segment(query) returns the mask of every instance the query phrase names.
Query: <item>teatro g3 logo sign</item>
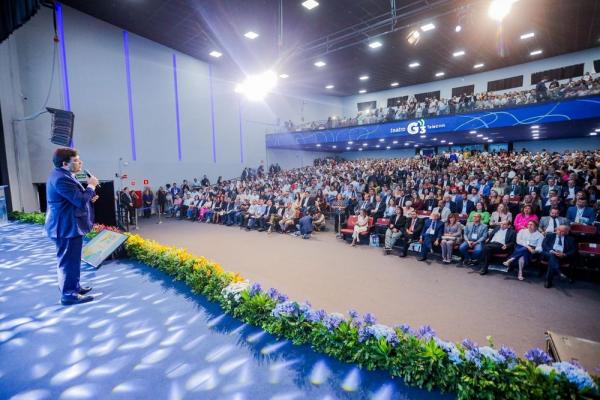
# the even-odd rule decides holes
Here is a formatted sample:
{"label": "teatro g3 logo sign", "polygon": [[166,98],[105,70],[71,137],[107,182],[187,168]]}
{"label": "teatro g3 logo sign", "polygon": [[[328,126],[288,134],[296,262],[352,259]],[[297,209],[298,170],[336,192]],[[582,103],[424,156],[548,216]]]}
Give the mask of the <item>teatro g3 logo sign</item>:
{"label": "teatro g3 logo sign", "polygon": [[427,130],[426,127],[424,118],[414,122],[409,123],[407,126],[407,131],[410,135],[421,134],[425,134]]}

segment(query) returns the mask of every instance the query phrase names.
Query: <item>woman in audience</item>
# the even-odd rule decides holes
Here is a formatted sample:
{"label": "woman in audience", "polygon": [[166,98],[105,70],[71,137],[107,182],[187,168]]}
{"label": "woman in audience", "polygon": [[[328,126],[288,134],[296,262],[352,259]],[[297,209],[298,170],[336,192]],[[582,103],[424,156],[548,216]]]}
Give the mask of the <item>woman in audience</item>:
{"label": "woman in audience", "polygon": [[360,234],[367,231],[368,227],[369,217],[368,217],[365,209],[360,209],[356,224],[354,226],[352,237],[352,241],[351,246],[356,246],[356,244],[360,239]]}
{"label": "woman in audience", "polygon": [[518,214],[515,218],[514,223],[514,227],[517,232],[523,229],[527,228],[528,223],[531,221],[539,222],[537,215],[533,214],[532,211],[531,205],[525,204],[522,208],[522,212]]}
{"label": "woman in audience", "polygon": [[489,227],[493,229],[501,224],[501,222],[506,221],[512,224],[512,214],[508,210],[505,204],[501,203],[497,206],[497,210],[492,213],[489,222]]}
{"label": "woman in audience", "polygon": [[496,211],[498,206],[501,202],[501,198],[496,191],[497,190],[491,190],[489,195],[489,199],[487,201],[486,210],[491,214]]}
{"label": "woman in audience", "polygon": [[331,207],[333,211],[335,216],[334,225],[335,232],[339,234],[339,230],[341,229],[341,225],[345,222],[346,209],[347,205],[341,193],[338,193],[335,200],[332,202]]}
{"label": "woman in audience", "polygon": [[295,209],[293,203],[288,202],[284,213],[279,223],[281,233],[286,233],[287,230],[295,225],[294,223],[295,221],[298,209]]}
{"label": "woman in audience", "polygon": [[462,226],[458,221],[458,215],[452,212],[448,217],[447,221],[444,225],[444,231],[441,240],[442,261],[445,265],[451,263],[454,246],[458,245],[463,235],[463,231]]}
{"label": "woman in audience", "polygon": [[387,206],[384,212],[384,218],[388,218],[388,219],[394,216],[395,215],[395,211],[396,205],[395,200],[390,196],[389,200],[387,202]]}
{"label": "woman in audience", "polygon": [[198,206],[200,202],[200,197],[199,195],[195,195],[192,203],[188,208],[186,214],[186,219],[194,221],[197,215],[198,207]]}
{"label": "woman in audience", "polygon": [[518,278],[521,282],[524,280],[523,273],[523,269],[528,266],[534,254],[539,254],[542,250],[542,244],[544,237],[538,230],[538,223],[534,220],[530,220],[527,225],[527,229],[520,230],[516,238],[517,245],[510,258],[503,263],[506,266],[510,268],[513,262],[517,260],[519,269],[518,272]]}
{"label": "woman in audience", "polygon": [[202,205],[199,210],[198,215],[198,221],[201,222],[205,222],[205,217],[207,212],[208,212],[212,209],[213,203],[213,195],[209,195],[207,199]]}
{"label": "woman in audience", "polygon": [[480,201],[476,203],[476,207],[475,210],[471,211],[471,212],[468,217],[467,222],[471,223],[473,220],[474,215],[477,214],[481,217],[480,221],[482,224],[489,225],[490,215],[486,210],[485,212],[485,206],[483,202]]}

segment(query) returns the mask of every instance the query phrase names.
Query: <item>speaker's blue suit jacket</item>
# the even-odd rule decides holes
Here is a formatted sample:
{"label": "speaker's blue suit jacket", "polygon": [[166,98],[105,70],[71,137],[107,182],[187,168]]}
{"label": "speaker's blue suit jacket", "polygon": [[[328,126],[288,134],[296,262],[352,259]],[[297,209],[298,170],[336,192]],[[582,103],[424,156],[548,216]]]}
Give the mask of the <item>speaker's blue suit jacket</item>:
{"label": "speaker's blue suit jacket", "polygon": [[45,230],[50,238],[73,238],[82,236],[89,232],[92,228],[91,213],[91,199],[95,193],[93,189],[89,188],[85,189],[72,175],[70,172],[62,168],[55,168],[51,173],[48,179],[46,187],[47,195],[47,206],[45,226]]}

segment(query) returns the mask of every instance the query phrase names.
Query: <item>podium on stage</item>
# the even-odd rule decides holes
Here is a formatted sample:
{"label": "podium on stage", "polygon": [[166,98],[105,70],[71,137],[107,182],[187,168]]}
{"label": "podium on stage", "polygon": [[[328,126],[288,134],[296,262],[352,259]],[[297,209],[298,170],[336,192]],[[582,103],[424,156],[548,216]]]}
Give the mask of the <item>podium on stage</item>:
{"label": "podium on stage", "polygon": [[0,226],[8,223],[8,215],[7,202],[6,200],[7,196],[8,186],[6,185],[0,185]]}

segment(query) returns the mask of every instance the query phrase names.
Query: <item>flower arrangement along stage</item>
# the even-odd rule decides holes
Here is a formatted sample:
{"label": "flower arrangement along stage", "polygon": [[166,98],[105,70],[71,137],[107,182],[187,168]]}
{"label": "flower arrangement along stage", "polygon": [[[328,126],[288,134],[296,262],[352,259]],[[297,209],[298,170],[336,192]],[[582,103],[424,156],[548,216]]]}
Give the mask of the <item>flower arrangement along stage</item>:
{"label": "flower arrangement along stage", "polygon": [[127,232],[129,239],[124,243],[128,256],[156,268],[189,285],[193,291],[221,304],[225,311],[246,322],[260,327],[272,334],[290,339],[294,344],[307,344],[317,351],[327,354],[345,362],[355,363],[369,370],[377,369],[387,371],[391,376],[403,378],[404,383],[429,390],[436,388],[443,392],[455,392],[458,399],[600,399],[598,376],[591,377],[577,362],[553,362],[550,356],[540,349],[531,349],[521,358],[509,347],[496,348],[490,336],[486,346],[480,346],[468,339],[455,343],[440,339],[429,325],[414,329],[405,324],[392,327],[378,324],[374,315],[368,313],[362,316],[352,309],[347,316],[313,309],[308,302],[297,303],[275,289],[263,290],[259,284],[249,282],[236,273],[224,271],[220,265],[203,257],[196,257],[184,249],[166,246]]}

